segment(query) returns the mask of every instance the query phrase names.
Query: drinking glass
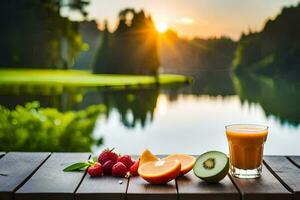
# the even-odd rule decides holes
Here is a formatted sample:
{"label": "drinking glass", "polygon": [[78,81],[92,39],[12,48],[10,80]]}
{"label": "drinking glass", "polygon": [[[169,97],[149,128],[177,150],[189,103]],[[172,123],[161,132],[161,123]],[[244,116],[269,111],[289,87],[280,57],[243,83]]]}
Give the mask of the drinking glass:
{"label": "drinking glass", "polygon": [[240,178],[257,178],[261,176],[262,170],[263,150],[265,141],[266,141],[268,133],[268,126],[252,124],[235,124],[231,125],[225,126],[227,139],[228,140],[230,156],[229,155],[230,165],[230,173],[234,176]]}

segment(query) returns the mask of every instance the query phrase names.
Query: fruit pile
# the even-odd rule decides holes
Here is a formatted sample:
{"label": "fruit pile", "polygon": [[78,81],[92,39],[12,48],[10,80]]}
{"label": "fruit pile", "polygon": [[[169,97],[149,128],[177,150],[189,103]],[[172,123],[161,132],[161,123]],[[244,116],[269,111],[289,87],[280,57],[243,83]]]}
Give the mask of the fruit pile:
{"label": "fruit pile", "polygon": [[137,161],[134,161],[130,155],[119,155],[114,152],[113,149],[105,149],[99,156],[89,160],[86,162],[76,163],[64,169],[64,171],[83,171],[87,170],[87,172],[90,176],[95,177],[106,175],[111,175],[115,177],[121,177],[138,176],[138,175],[151,184],[164,184],[178,177],[186,174],[193,169],[195,175],[199,178],[207,182],[212,182],[210,183],[218,182],[224,178],[227,174],[229,169],[229,160],[226,154],[216,151],[210,151],[200,155],[197,159],[192,156],[184,154],[172,154],[161,159],[156,156],[146,149]]}
{"label": "fruit pile", "polygon": [[113,150],[105,149],[99,156],[97,162],[90,166],[89,167],[87,171],[89,175],[93,177],[98,176],[102,176],[103,174],[107,175],[111,175],[117,177],[125,177],[130,175],[135,176],[137,175],[137,172],[139,164],[139,160],[134,162],[130,155],[123,155],[118,156]]}
{"label": "fruit pile", "polygon": [[82,171],[87,169],[87,173],[91,176],[93,177],[97,177],[105,175],[111,175],[115,177],[137,176],[138,174],[139,160],[135,161],[133,160],[131,156],[127,155],[119,155],[113,151],[115,150],[113,149],[106,149],[97,157],[89,160],[89,161],[82,163],[76,163],[64,169],[64,171]]}

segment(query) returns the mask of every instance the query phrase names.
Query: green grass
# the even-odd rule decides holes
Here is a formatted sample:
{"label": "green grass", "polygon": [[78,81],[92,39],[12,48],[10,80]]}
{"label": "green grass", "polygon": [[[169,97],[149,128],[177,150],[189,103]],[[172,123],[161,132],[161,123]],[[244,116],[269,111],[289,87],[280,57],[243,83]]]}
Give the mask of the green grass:
{"label": "green grass", "polygon": [[[153,76],[131,75],[102,74],[100,75],[93,74],[87,71],[73,70],[42,70],[7,69],[3,70],[0,70],[0,86],[23,85],[34,85],[43,86],[60,85],[66,87],[70,86],[71,87],[117,87],[147,85],[156,84],[156,80]],[[190,78],[180,75],[162,74],[164,75],[159,75],[158,84],[163,84],[184,83],[189,82]]]}

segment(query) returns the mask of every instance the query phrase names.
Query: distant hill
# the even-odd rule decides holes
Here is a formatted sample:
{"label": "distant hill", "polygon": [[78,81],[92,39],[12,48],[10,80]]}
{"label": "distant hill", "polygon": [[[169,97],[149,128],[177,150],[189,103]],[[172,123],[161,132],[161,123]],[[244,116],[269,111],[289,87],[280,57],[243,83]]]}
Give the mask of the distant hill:
{"label": "distant hill", "polygon": [[233,63],[235,69],[239,72],[246,71],[250,71],[258,73],[273,74],[294,74],[300,72],[300,3],[296,6],[284,8],[282,11],[275,19],[267,21],[264,28],[261,32],[251,33],[242,36],[238,45]]}
{"label": "distant hill", "polygon": [[230,70],[232,61],[236,47],[236,42],[235,42],[228,38],[224,37],[219,38],[203,39],[195,38],[197,39],[190,40],[178,38],[176,33],[170,30],[160,37],[159,47],[160,45],[160,57],[161,67],[164,72],[179,72],[188,75],[204,71],[221,70]]}

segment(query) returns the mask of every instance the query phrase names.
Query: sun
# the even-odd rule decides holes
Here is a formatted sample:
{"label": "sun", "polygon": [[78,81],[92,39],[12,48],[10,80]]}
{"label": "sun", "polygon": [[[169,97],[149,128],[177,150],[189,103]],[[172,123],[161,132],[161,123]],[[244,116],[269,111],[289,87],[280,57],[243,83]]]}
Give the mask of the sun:
{"label": "sun", "polygon": [[156,23],[155,27],[156,25],[156,30],[161,33],[163,33],[167,31],[168,27],[168,26],[166,22],[160,22]]}

